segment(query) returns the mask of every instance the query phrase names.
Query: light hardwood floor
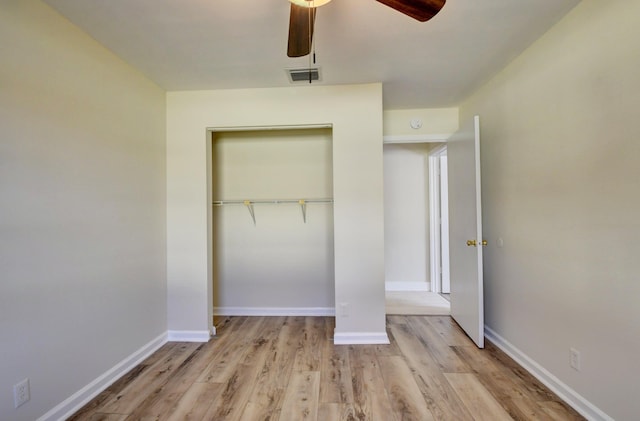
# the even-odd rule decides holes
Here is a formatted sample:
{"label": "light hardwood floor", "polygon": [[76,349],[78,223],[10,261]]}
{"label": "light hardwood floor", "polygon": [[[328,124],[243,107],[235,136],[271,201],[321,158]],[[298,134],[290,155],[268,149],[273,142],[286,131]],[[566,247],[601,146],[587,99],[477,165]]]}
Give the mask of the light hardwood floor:
{"label": "light hardwood floor", "polygon": [[387,316],[390,345],[365,345],[337,346],[332,343],[334,319],[322,317],[225,317],[217,322],[218,336],[208,343],[168,343],[80,410],[70,420],[269,420],[382,420],[578,420],[582,418],[523,369],[490,343],[485,350],[478,350],[449,316]]}

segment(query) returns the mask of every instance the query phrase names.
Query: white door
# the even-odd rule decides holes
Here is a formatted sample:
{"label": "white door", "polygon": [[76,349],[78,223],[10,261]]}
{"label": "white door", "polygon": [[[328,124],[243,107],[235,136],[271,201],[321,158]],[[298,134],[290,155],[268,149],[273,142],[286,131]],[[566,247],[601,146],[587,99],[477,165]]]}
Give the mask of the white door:
{"label": "white door", "polygon": [[479,145],[480,141],[479,124],[479,116],[462,123],[460,129],[447,143],[449,195],[449,231],[451,295],[451,315],[467,334],[480,348],[484,348],[484,329],[482,243],[480,168]]}

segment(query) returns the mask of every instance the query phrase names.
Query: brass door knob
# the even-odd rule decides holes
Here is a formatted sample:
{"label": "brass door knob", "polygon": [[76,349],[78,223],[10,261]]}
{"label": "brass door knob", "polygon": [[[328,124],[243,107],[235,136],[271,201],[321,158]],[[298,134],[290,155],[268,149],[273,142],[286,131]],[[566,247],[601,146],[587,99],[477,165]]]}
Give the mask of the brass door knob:
{"label": "brass door knob", "polygon": [[488,244],[487,240],[482,240],[482,246],[487,246]]}
{"label": "brass door knob", "polygon": [[476,247],[477,245],[477,241],[475,240],[467,240],[467,246],[472,246]]}

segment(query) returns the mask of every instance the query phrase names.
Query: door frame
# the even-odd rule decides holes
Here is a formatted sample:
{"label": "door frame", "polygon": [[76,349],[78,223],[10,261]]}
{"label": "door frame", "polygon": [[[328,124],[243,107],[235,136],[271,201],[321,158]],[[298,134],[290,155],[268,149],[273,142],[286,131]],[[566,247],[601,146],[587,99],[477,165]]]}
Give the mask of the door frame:
{"label": "door frame", "polygon": [[443,184],[448,187],[446,179],[441,179],[441,157],[447,152],[447,143],[443,141],[443,144],[431,150],[428,157],[429,173],[429,211],[430,253],[430,279],[431,291],[437,293],[442,293],[442,284],[443,270],[442,263],[445,252],[446,254],[446,259],[448,262],[448,248],[443,249],[441,230],[442,220],[442,204],[441,200],[442,196]]}
{"label": "door frame", "polygon": [[[217,336],[217,330],[214,321],[214,297],[216,285],[215,285],[214,262],[214,245],[215,225],[213,219],[213,182],[214,166],[213,157],[214,145],[216,133],[225,132],[251,132],[255,131],[288,130],[327,129],[331,129],[331,142],[333,142],[333,124],[322,124],[286,125],[254,126],[222,126],[206,127],[206,134],[205,144],[206,154],[206,174],[207,196],[207,308],[208,328],[211,336]],[[335,236],[335,225],[334,227],[334,238]],[[327,314],[321,314],[323,317]]]}
{"label": "door frame", "polygon": [[[428,194],[429,198],[429,248],[429,283],[431,292],[440,293],[440,282],[438,282],[441,270],[440,265],[434,265],[433,262],[441,262],[441,240],[440,231],[433,228],[438,226],[434,218],[434,209],[437,209],[439,219],[441,210],[440,201],[440,183],[434,181],[439,179],[436,172],[439,167],[439,158],[443,151],[446,151],[448,138],[454,133],[443,135],[414,135],[400,136],[388,135],[383,137],[383,144],[413,144],[418,143],[441,144],[428,151],[429,190]],[[435,231],[437,231],[437,238],[434,238]]]}

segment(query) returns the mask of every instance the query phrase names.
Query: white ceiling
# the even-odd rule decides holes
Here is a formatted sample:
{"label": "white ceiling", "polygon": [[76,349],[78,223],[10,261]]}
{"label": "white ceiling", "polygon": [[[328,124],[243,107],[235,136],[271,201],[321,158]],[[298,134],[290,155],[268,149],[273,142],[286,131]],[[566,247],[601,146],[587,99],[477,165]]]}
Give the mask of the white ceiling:
{"label": "white ceiling", "polygon": [[[580,0],[449,0],[442,11],[429,22],[420,23],[373,0],[335,0],[318,9],[315,31],[317,65],[321,67],[322,81],[317,84],[345,84],[383,82],[384,109],[422,108],[455,106],[514,58],[577,4]],[[43,0],[119,56],[167,90],[247,88],[292,86],[284,69],[309,66],[309,57],[292,59],[286,56],[289,16],[288,0]]]}

